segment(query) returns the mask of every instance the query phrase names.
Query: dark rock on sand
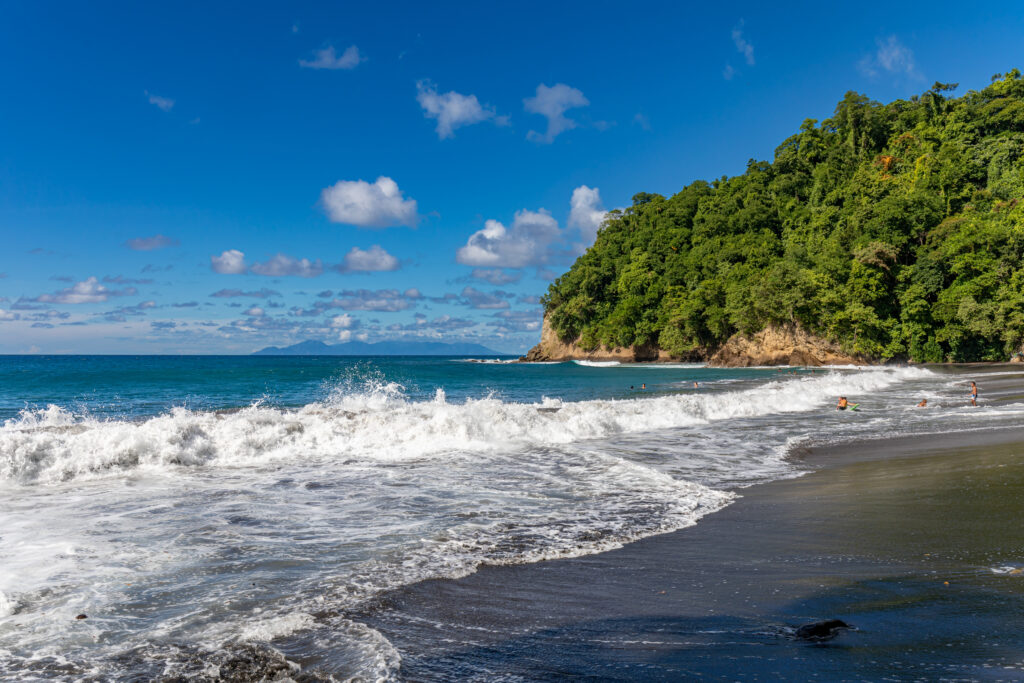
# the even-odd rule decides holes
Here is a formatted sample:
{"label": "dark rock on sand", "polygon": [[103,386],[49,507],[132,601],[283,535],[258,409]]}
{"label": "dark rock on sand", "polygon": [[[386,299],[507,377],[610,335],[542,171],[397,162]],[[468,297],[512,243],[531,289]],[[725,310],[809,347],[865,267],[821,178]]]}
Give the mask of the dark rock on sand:
{"label": "dark rock on sand", "polygon": [[845,630],[854,628],[842,620],[832,619],[807,624],[800,626],[795,632],[796,637],[802,639],[816,642],[820,642],[833,639]]}

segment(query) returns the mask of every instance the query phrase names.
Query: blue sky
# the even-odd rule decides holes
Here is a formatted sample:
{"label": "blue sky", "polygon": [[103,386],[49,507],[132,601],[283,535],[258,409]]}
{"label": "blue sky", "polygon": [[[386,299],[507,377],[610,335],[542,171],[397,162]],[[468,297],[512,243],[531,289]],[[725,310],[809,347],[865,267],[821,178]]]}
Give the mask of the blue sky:
{"label": "blue sky", "polygon": [[330,342],[403,338],[474,340],[503,351],[522,352],[539,338],[538,296],[589,242],[605,210],[628,205],[636,191],[672,194],[693,180],[741,173],[749,158],[770,159],[774,148],[807,117],[826,118],[847,89],[884,101],[925,91],[937,80],[980,89],[994,73],[1024,65],[1024,16],[1014,4],[820,5],[637,3],[210,3],[14,2],[0,13],[0,353],[241,353],[313,338]]}

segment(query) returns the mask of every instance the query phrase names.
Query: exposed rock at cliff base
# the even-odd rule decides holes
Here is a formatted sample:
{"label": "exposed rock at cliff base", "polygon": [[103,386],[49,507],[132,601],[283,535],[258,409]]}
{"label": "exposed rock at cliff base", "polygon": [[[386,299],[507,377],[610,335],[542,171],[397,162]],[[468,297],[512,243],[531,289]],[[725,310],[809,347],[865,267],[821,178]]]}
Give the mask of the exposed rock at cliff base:
{"label": "exposed rock at cliff base", "polygon": [[703,361],[714,367],[742,367],[779,365],[806,366],[868,364],[865,358],[844,352],[839,345],[811,334],[796,324],[771,326],[753,335],[733,334],[714,354],[698,351],[687,357],[674,356],[654,346],[635,346],[609,349],[604,347],[589,351],[583,349],[575,342],[562,342],[545,315],[540,342],[519,360],[523,362],[555,362],[575,360],[638,362]]}
{"label": "exposed rock at cliff base", "polygon": [[866,359],[846,353],[836,344],[811,334],[798,325],[789,324],[769,327],[751,336],[736,334],[726,341],[708,361],[709,365],[717,367],[742,367],[780,365],[803,366],[866,364]]}
{"label": "exposed rock at cliff base", "polygon": [[665,362],[679,359],[653,346],[637,346],[614,348],[601,347],[590,351],[585,350],[575,342],[563,342],[549,323],[547,316],[544,317],[540,343],[535,346],[524,356],[518,359],[522,362],[554,362],[574,360],[609,361],[629,362],[660,361]]}

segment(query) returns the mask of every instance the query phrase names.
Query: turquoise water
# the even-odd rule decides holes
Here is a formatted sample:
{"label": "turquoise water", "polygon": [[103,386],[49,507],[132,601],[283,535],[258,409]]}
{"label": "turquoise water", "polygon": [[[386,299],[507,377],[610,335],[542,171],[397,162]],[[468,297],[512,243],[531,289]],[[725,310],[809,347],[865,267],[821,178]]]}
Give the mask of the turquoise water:
{"label": "turquoise water", "polygon": [[0,419],[11,418],[27,407],[44,407],[50,404],[110,417],[148,417],[181,405],[194,410],[217,410],[243,407],[259,401],[276,407],[295,407],[326,399],[335,392],[375,377],[403,385],[406,396],[412,400],[431,399],[440,387],[453,400],[491,396],[514,402],[537,402],[545,396],[574,401],[602,398],[627,398],[639,396],[643,383],[651,393],[692,389],[693,381],[712,382],[728,379],[774,377],[778,372],[770,369],[736,371],[713,370],[696,366],[618,366],[613,374],[573,363],[535,364],[480,363],[440,357],[317,357],[161,356],[0,356]]}
{"label": "turquoise water", "polygon": [[[1020,423],[1024,405],[986,403],[982,376],[982,408],[969,408],[963,378],[914,368],[800,370],[713,369],[690,365],[528,364],[444,358],[232,357],[60,357],[0,357],[0,679],[149,679],[171,674],[211,679],[213,663],[239,659],[266,673],[275,661],[301,662],[322,677],[388,680],[399,676],[401,655],[384,636],[350,615],[393,589],[430,578],[465,576],[483,564],[514,564],[599,553],[647,536],[684,528],[730,504],[742,487],[803,472],[789,454],[799,446],[892,434],[988,428]],[[833,410],[839,394],[862,406],[856,413]],[[912,407],[927,396],[930,410]]]}

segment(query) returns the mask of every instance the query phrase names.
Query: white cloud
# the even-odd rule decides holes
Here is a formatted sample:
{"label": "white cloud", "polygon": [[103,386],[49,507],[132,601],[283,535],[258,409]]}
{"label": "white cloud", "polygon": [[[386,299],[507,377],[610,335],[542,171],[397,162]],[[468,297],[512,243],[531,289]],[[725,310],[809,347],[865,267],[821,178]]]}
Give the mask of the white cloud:
{"label": "white cloud", "polygon": [[13,312],[0,309],[0,321],[15,321],[20,319],[20,314]]}
{"label": "white cloud", "polygon": [[738,25],[732,29],[732,39],[738,52],[743,55],[747,64],[753,66],[755,62],[753,46],[744,38],[742,31],[744,23],[742,18]]}
{"label": "white cloud", "polygon": [[336,222],[371,228],[382,228],[394,226],[402,226],[415,227],[418,219],[416,200],[403,198],[403,194],[393,179],[382,175],[372,184],[362,180],[350,181],[340,181],[322,191],[321,200],[330,220]]}
{"label": "white cloud", "polygon": [[415,305],[415,300],[420,297],[419,292],[415,290],[408,290],[404,293],[397,290],[361,290],[339,292],[339,298],[335,299],[325,306],[347,310],[390,312],[405,310]]}
{"label": "white cloud", "polygon": [[294,276],[308,278],[317,277],[323,273],[323,265],[320,259],[314,261],[304,258],[298,259],[279,253],[264,263],[254,263],[250,270],[255,274],[274,277]]}
{"label": "white cloud", "polygon": [[258,306],[254,306],[246,310],[244,314],[251,317],[264,317],[265,313],[264,309]]}
{"label": "white cloud", "polygon": [[333,328],[342,329],[350,329],[356,324],[356,320],[348,314],[341,314],[343,315],[334,316],[331,320],[330,326]]}
{"label": "white cloud", "polygon": [[590,246],[594,241],[607,212],[603,207],[598,188],[593,188],[583,185],[573,191],[570,202],[571,209],[568,222],[568,226],[579,230],[586,246]]}
{"label": "white cloud", "polygon": [[338,334],[339,341],[344,342],[349,342],[352,337],[352,330],[341,330]]}
{"label": "white cloud", "polygon": [[221,274],[244,274],[247,269],[244,258],[244,253],[238,250],[233,249],[224,251],[220,256],[210,256],[212,270]]}
{"label": "white cloud", "polygon": [[417,84],[417,101],[423,109],[425,117],[437,120],[436,131],[440,139],[454,137],[454,130],[460,127],[491,120],[500,125],[506,125],[508,121],[507,117],[498,117],[493,107],[481,105],[475,95],[465,95],[452,91],[442,94],[438,93],[435,85],[430,80],[419,80]]}
{"label": "white cloud", "polygon": [[507,228],[497,220],[486,220],[484,228],[470,236],[466,245],[457,250],[456,259],[459,263],[472,266],[515,268],[546,263],[549,257],[549,246],[562,238],[557,221],[544,208],[536,212],[523,209],[516,213],[511,228]]}
{"label": "white cloud", "polygon": [[173,107],[176,102],[172,99],[152,94],[148,90],[143,92],[148,97],[148,102],[165,112],[169,112]]}
{"label": "white cloud", "polygon": [[521,274],[517,272],[509,273],[498,268],[475,268],[470,274],[470,278],[486,281],[493,285],[500,285],[518,282],[521,278]]}
{"label": "white cloud", "polygon": [[135,238],[127,241],[123,244],[130,249],[138,251],[150,251],[179,245],[179,241],[160,234],[150,237],[145,237]]}
{"label": "white cloud", "polygon": [[374,245],[369,249],[364,251],[354,246],[345,256],[343,262],[338,269],[347,272],[360,272],[393,271],[399,269],[399,260],[378,245]]}
{"label": "white cloud", "polygon": [[734,67],[730,64],[726,64],[725,68],[724,68],[722,73],[724,80],[731,81],[735,75],[736,72]]}
{"label": "white cloud", "polygon": [[858,67],[863,74],[869,77],[874,77],[878,75],[880,70],[896,76],[904,76],[915,79],[923,78],[917,69],[912,50],[907,47],[894,35],[890,35],[886,39],[876,39],[876,51],[872,54],[867,55],[859,62]]}
{"label": "white cloud", "polygon": [[588,106],[590,103],[580,90],[561,83],[549,87],[543,84],[538,85],[535,96],[524,100],[525,111],[545,116],[548,120],[547,130],[543,135],[532,130],[528,134],[528,139],[543,143],[551,143],[557,135],[565,131],[576,127],[576,122],[564,116],[565,112],[572,108]]}
{"label": "white cloud", "polygon": [[503,296],[504,292],[496,292],[489,294],[478,290],[467,285],[463,290],[460,295],[463,304],[479,310],[508,309],[510,305],[507,299]]}
{"label": "white cloud", "polygon": [[646,131],[650,131],[651,127],[650,122],[648,117],[642,113],[637,113],[633,118],[633,124],[639,126],[642,130]]}
{"label": "white cloud", "polygon": [[353,69],[367,59],[361,55],[357,46],[351,44],[339,57],[333,46],[329,46],[314,53],[315,57],[311,60],[299,60],[299,65],[306,68],[336,70],[343,69],[348,70]]}
{"label": "white cloud", "polygon": [[74,304],[93,303],[105,302],[112,296],[134,295],[138,291],[132,287],[121,290],[111,290],[99,283],[98,279],[94,276],[52,294],[43,294],[33,300],[43,303]]}

